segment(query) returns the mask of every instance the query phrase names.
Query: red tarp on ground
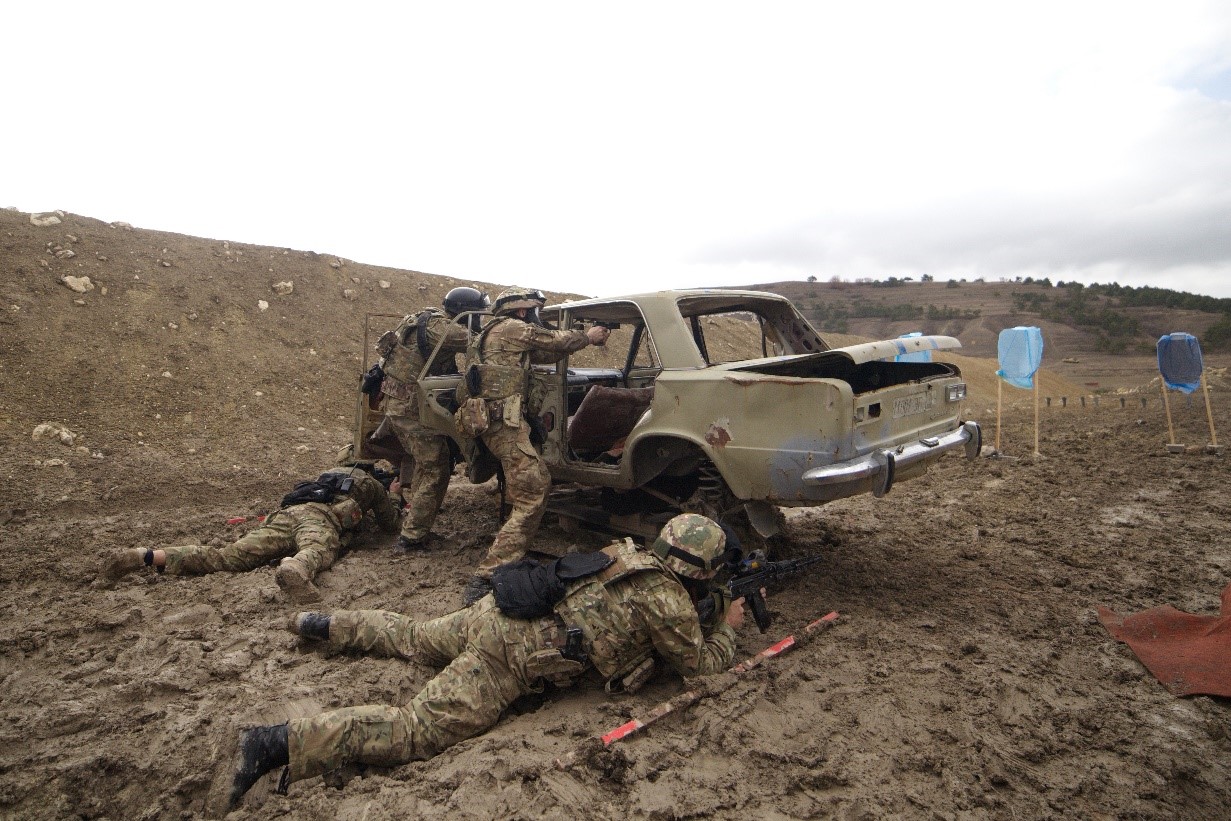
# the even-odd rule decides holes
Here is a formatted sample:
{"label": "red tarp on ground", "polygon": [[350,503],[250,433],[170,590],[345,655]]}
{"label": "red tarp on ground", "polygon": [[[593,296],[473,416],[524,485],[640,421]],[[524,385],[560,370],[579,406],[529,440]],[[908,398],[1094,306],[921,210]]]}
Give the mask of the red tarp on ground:
{"label": "red tarp on ground", "polygon": [[1202,694],[1231,697],[1231,584],[1221,593],[1221,616],[1197,616],[1164,606],[1123,617],[1104,607],[1098,607],[1099,618],[1111,635],[1129,645],[1138,658],[1169,691],[1176,695]]}

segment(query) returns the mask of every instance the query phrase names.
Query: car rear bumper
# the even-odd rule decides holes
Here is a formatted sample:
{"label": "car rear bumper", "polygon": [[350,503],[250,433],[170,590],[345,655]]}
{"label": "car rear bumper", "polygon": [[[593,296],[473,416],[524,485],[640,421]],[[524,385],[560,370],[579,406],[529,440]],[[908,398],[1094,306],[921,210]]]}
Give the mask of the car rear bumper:
{"label": "car rear bumper", "polygon": [[921,463],[932,462],[947,452],[963,447],[967,459],[977,458],[982,445],[981,430],[977,422],[967,421],[955,430],[942,436],[925,438],[915,442],[890,449],[879,450],[854,460],[810,469],[801,475],[804,486],[830,486],[858,482],[872,478],[872,493],[878,497],[885,495],[893,486],[895,475]]}

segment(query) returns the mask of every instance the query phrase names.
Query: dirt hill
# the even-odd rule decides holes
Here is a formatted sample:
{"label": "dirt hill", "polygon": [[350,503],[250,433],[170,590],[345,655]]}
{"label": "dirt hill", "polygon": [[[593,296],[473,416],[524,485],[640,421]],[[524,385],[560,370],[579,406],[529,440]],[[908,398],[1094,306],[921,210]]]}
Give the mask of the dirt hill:
{"label": "dirt hill", "polygon": [[[1182,453],[1167,453],[1167,424],[1157,399],[1148,406],[1047,407],[1034,459],[1032,413],[1009,407],[1001,459],[944,458],[925,478],[900,484],[886,497],[842,500],[820,509],[789,511],[785,555],[822,555],[814,571],[769,593],[775,625],[765,636],[746,624],[737,651],[747,657],[832,609],[840,621],[818,639],[735,679],[729,688],[568,770],[556,769],[556,758],[682,691],[680,679],[663,671],[638,695],[609,698],[595,682],[518,701],[492,730],[425,762],[301,782],[277,796],[267,778],[232,817],[316,819],[624,818],[1222,818],[1231,799],[1227,699],[1171,696],[1097,620],[1099,604],[1128,613],[1163,604],[1211,616],[1231,575],[1231,475],[1225,457],[1205,453],[1208,421],[1202,403],[1177,401],[1172,414]],[[464,283],[305,252],[159,233],[73,216],[0,213],[0,458],[8,491],[0,508],[0,818],[200,818],[221,745],[246,723],[267,723],[352,704],[405,704],[436,672],[429,663],[326,653],[297,643],[283,625],[296,608],[282,598],[268,568],[194,578],[136,573],[107,590],[94,584],[100,567],[120,548],[230,542],[249,529],[295,481],[317,474],[349,436],[366,313],[402,314]],[[370,534],[318,578],[324,609],[382,609],[428,617],[450,612],[498,526],[496,484],[469,485],[458,475],[436,526],[442,541],[425,555],[397,555],[392,536]],[[962,363],[976,395],[970,410],[987,422],[992,362],[970,358]],[[546,523],[535,544],[593,549],[605,540]],[[1221,433],[1231,421],[1228,394],[1215,390],[1212,417]],[[44,422],[65,425],[65,434],[33,435]]]}

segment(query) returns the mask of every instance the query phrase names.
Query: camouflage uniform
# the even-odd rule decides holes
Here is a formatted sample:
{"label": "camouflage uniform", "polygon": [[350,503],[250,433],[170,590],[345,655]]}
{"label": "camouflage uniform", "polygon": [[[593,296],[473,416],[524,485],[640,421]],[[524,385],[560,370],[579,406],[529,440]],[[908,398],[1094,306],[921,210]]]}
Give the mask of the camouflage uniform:
{"label": "camouflage uniform", "polygon": [[[421,424],[416,383],[427,359],[443,336],[444,341],[428,375],[456,372],[455,355],[466,350],[469,332],[439,309],[427,308],[423,313],[406,316],[395,330],[383,336],[377,347],[384,356],[382,364],[384,375],[381,390],[384,395],[383,408],[389,423],[406,453],[413,461],[410,481],[402,493],[409,509],[401,525],[401,536],[409,542],[418,543],[426,538],[444,500],[449,482],[452,464],[447,438]],[[427,315],[421,345],[418,331],[419,317]]]}
{"label": "camouflage uniform", "polygon": [[551,481],[547,467],[530,438],[530,427],[525,418],[536,410],[529,407],[528,383],[531,364],[552,364],[567,354],[584,348],[590,344],[584,331],[578,330],[552,330],[508,316],[497,316],[474,341],[467,357],[467,366],[477,365],[480,369],[490,425],[479,437],[501,464],[505,482],[505,495],[512,510],[496,536],[487,555],[477,568],[477,576],[489,577],[496,566],[522,557],[542,518]]}
{"label": "camouflage uniform", "polygon": [[565,598],[555,606],[555,615],[535,620],[514,619],[501,614],[490,594],[471,607],[423,623],[386,611],[344,611],[331,614],[328,631],[329,645],[388,656],[429,660],[448,665],[404,707],[372,706],[346,708],[288,722],[289,780],[305,779],[353,762],[390,766],[432,757],[449,746],[492,727],[506,707],[521,695],[542,690],[544,677],[562,685],[570,683],[590,666],[562,659],[565,626],[581,628],[590,663],[614,690],[629,672],[644,668],[655,654],[684,676],[713,674],[729,668],[735,652],[735,632],[723,622],[705,638],[689,595],[660,559],[625,540],[603,550],[617,561],[596,575],[570,583]]}
{"label": "camouflage uniform", "polygon": [[325,472],[351,477],[355,480],[349,494],[336,496],[331,504],[307,503],[280,509],[270,514],[262,525],[246,534],[233,544],[221,549],[196,545],[166,547],[166,572],[178,575],[196,575],[224,571],[238,572],[252,570],[279,558],[290,557],[302,566],[309,579],[329,567],[338,556],[340,534],[354,528],[365,511],[373,511],[379,526],[387,532],[395,531],[399,518],[398,508],[380,482],[359,468],[337,467]]}

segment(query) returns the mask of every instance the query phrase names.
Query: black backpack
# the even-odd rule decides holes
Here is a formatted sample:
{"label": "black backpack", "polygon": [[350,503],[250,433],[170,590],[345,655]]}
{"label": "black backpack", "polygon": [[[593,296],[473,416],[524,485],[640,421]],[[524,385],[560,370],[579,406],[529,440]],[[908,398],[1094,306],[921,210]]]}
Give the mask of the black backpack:
{"label": "black backpack", "polygon": [[331,503],[336,496],[348,494],[354,483],[353,477],[335,473],[324,473],[317,480],[300,482],[287,494],[281,500],[280,507],[284,508],[305,503]]}
{"label": "black backpack", "polygon": [[497,607],[507,616],[523,619],[539,618],[553,612],[554,605],[563,599],[569,582],[597,574],[615,562],[614,558],[602,552],[568,554],[544,565],[529,558],[524,558],[498,566],[493,572],[492,583]]}

